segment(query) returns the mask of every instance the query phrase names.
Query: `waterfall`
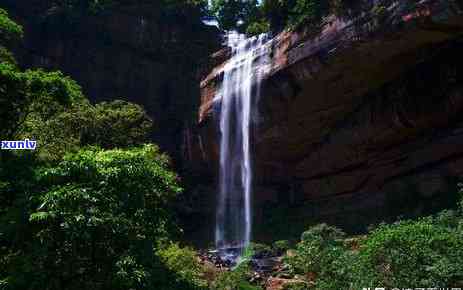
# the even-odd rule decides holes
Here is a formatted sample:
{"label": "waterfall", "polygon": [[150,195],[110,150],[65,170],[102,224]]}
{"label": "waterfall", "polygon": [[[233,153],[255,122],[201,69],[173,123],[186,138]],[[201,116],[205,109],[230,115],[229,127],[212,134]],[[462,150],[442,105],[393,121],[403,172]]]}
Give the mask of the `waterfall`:
{"label": "waterfall", "polygon": [[225,64],[222,85],[216,97],[219,112],[220,142],[220,156],[219,189],[217,210],[215,239],[217,249],[226,255],[231,248],[237,256],[250,243],[252,230],[252,179],[251,132],[252,122],[258,113],[256,109],[260,91],[260,81],[269,61],[269,42],[266,35],[249,38],[231,31],[227,36],[227,44],[231,50],[231,59]]}

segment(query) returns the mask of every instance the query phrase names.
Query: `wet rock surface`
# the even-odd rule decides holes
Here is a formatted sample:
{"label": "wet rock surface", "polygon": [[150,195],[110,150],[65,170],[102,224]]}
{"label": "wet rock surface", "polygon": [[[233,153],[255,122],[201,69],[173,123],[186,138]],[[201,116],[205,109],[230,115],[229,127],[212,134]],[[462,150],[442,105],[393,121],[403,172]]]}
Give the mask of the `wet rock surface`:
{"label": "wet rock surface", "polygon": [[[282,255],[278,255],[275,253],[268,251],[258,251],[249,258],[249,264],[253,272],[251,279],[250,277],[251,282],[260,281],[268,277],[273,273],[281,271],[282,261]],[[242,253],[242,249],[236,248],[228,248],[224,250],[217,250],[213,249],[209,250],[203,250],[199,252],[199,258],[202,263],[209,262],[215,265],[217,269],[228,271],[231,270],[240,263],[240,256]]]}
{"label": "wet rock surface", "polygon": [[[288,265],[283,263],[283,254],[273,251],[257,251],[251,258],[249,262],[250,269],[248,281],[254,285],[259,285],[267,290],[280,290],[290,285],[309,286],[312,282],[314,277],[304,277],[292,274],[288,267]],[[223,255],[224,251],[212,250],[204,250],[199,253],[199,258],[202,264],[212,264],[219,271],[232,271],[237,265],[237,260],[228,259],[230,256],[225,257]],[[233,252],[238,253],[240,249],[227,249],[227,252]]]}

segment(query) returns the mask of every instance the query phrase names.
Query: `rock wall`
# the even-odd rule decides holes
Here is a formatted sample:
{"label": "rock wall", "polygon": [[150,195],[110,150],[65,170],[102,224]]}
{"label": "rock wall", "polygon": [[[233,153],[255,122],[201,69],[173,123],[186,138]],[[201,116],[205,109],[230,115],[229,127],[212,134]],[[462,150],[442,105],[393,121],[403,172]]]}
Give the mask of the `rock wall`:
{"label": "rock wall", "polygon": [[[255,190],[254,194],[257,236],[262,239],[286,238],[291,230],[296,236],[310,223],[325,221],[356,231],[364,230],[367,225],[399,216],[414,216],[429,213],[452,204],[456,195],[455,183],[463,171],[463,58],[463,6],[460,1],[422,1],[416,6],[407,6],[405,1],[393,2],[383,1],[386,14],[378,15],[372,10],[353,20],[329,18],[319,33],[307,31],[285,32],[275,37],[273,48],[273,64],[270,73],[264,78],[254,141]],[[213,98],[223,75],[221,63],[201,82],[202,94],[199,115],[200,134],[206,154],[198,156],[197,164],[206,164],[212,177],[217,167],[218,146]],[[217,58],[223,57],[226,51],[216,54]]]}
{"label": "rock wall", "polygon": [[82,87],[87,96],[93,101],[98,101],[122,98],[141,105],[145,108],[154,121],[156,129],[152,138],[177,161],[182,161],[184,150],[184,138],[185,131],[195,118],[197,107],[199,103],[199,87],[198,83],[200,71],[205,65],[210,54],[220,48],[219,31],[214,27],[204,25],[201,21],[198,9],[190,7],[169,11],[164,10],[157,1],[131,1],[95,15],[80,16],[76,19],[64,19],[55,11],[48,9],[47,1],[37,0],[5,0],[0,6],[4,7],[26,28],[23,46],[17,49],[17,58],[24,67],[42,67],[48,69],[59,69],[74,78]]}

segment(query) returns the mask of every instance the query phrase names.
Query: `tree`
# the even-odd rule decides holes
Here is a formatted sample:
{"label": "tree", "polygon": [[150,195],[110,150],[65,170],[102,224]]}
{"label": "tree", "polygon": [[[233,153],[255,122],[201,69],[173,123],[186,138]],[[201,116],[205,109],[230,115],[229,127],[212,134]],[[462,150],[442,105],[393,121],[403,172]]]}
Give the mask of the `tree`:
{"label": "tree", "polygon": [[74,154],[68,154],[58,165],[42,167],[36,170],[34,189],[29,198],[32,202],[25,213],[28,217],[20,238],[2,236],[3,244],[10,240],[8,253],[3,253],[2,267],[0,269],[0,281],[14,289],[131,289],[163,289],[155,287],[162,275],[162,266],[155,254],[155,248],[169,239],[177,231],[172,217],[171,203],[180,191],[175,174],[167,169],[168,161],[153,144],[141,147],[125,150],[120,149],[105,151],[95,147],[81,150]]}
{"label": "tree", "polygon": [[83,144],[95,144],[105,148],[124,147],[143,144],[147,142],[150,133],[152,129],[152,121],[141,107],[135,104],[120,100],[96,104],[93,110],[90,111],[93,113],[92,121],[83,133]]}
{"label": "tree", "polygon": [[[448,223],[448,217],[441,216],[436,219],[429,217],[414,221],[400,221],[391,225],[382,224],[378,228],[371,232],[360,248],[359,257],[353,272],[355,276],[353,289],[360,287],[369,287],[375,285],[382,285],[389,288],[398,287],[417,287],[413,285],[421,285],[418,287],[438,287],[442,285],[456,286],[460,285],[463,278],[463,230]],[[455,218],[455,224],[461,223],[461,216]]]}
{"label": "tree", "polygon": [[[37,151],[41,160],[58,161],[68,152],[74,152],[85,145],[97,145],[105,149],[122,148],[149,143],[149,136],[152,131],[152,121],[147,115],[143,108],[135,104],[120,100],[99,103],[95,105],[90,104],[87,100],[81,100],[66,107],[61,107],[58,112],[51,116],[37,109],[33,110],[21,127],[18,134],[19,138],[26,138],[39,140],[39,146]],[[58,104],[54,104],[54,108],[59,108]]]}
{"label": "tree", "polygon": [[304,24],[309,24],[314,26],[318,26],[323,16],[325,16],[329,13],[330,5],[329,1],[319,0],[296,0],[293,5],[288,7],[289,11],[288,24],[291,26],[296,26]]}
{"label": "tree", "polygon": [[258,0],[213,0],[211,7],[212,14],[216,17],[220,27],[225,30],[234,30],[236,29],[242,32],[246,30],[247,26],[251,23],[256,21],[259,17]]}
{"label": "tree", "polygon": [[23,34],[23,30],[22,27],[9,18],[8,14],[4,9],[0,9],[0,42],[4,43],[7,42],[13,41],[17,41],[22,38]]}
{"label": "tree", "polygon": [[270,26],[273,31],[277,31],[282,29],[286,27],[289,14],[289,9],[294,6],[296,0],[290,0],[286,1],[280,0],[264,0],[262,7],[263,13],[268,20],[270,24]]}
{"label": "tree", "polygon": [[[0,59],[0,136],[3,141],[12,138],[32,137],[38,141],[38,150],[31,152],[0,151],[0,289],[157,289],[161,290],[190,289],[190,281],[175,278],[177,273],[164,264],[165,260],[158,258],[157,249],[166,244],[178,231],[173,218],[172,201],[180,191],[175,174],[168,169],[168,157],[160,153],[155,145],[139,145],[147,141],[151,126],[151,121],[141,107],[124,101],[116,101],[94,105],[90,104],[75,81],[59,72],[30,69],[22,72],[13,62]],[[20,36],[21,29],[1,10],[0,15],[1,44],[6,46],[12,35]],[[80,148],[94,143],[108,148],[133,147],[129,149],[104,150],[99,147]]]}
{"label": "tree", "polygon": [[55,105],[64,106],[83,99],[83,96],[79,87],[76,82],[59,72],[46,72],[42,70],[28,70],[24,72],[19,71],[16,66],[10,63],[4,62],[0,64],[0,119],[2,126],[0,129],[0,135],[4,138],[11,138],[28,117],[32,111],[40,111],[45,117],[49,117],[56,113],[59,107],[52,106]]}

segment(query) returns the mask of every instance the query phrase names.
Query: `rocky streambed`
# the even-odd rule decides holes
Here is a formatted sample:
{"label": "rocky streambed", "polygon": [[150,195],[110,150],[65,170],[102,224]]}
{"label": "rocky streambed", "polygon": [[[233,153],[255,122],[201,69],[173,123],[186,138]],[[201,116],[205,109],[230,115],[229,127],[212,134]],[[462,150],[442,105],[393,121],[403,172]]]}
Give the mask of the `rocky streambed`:
{"label": "rocky streambed", "polygon": [[292,274],[288,265],[284,263],[284,255],[291,255],[291,251],[277,251],[269,249],[256,250],[250,257],[238,258],[240,249],[235,248],[225,249],[229,254],[223,255],[224,250],[209,249],[200,251],[198,257],[201,264],[209,268],[213,267],[218,273],[223,272],[236,271],[238,267],[242,266],[242,263],[246,263],[247,280],[250,284],[262,287],[267,290],[278,290],[283,289],[286,284],[310,284],[311,277],[302,277]]}

